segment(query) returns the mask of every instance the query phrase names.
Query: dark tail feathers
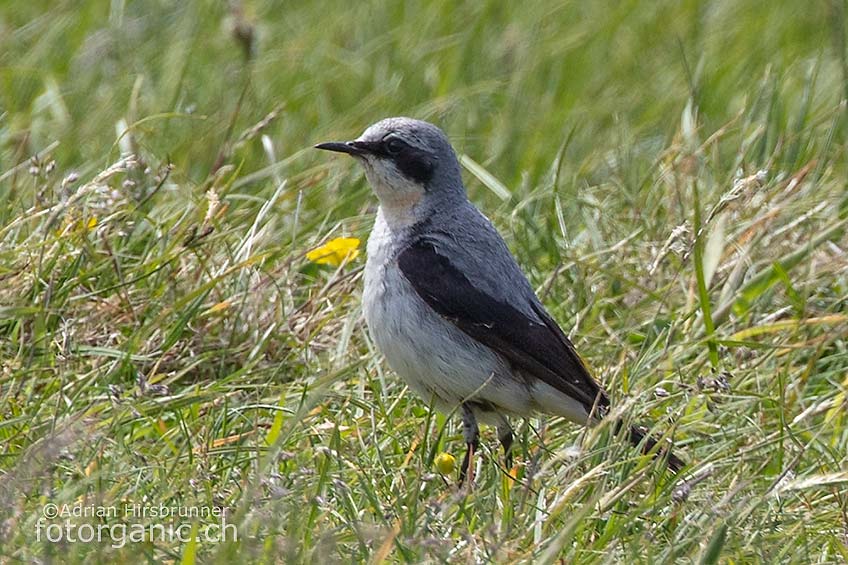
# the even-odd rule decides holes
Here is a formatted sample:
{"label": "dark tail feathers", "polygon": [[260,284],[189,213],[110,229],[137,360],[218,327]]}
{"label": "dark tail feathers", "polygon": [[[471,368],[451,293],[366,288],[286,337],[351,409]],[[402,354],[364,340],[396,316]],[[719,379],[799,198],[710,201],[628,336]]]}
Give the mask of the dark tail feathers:
{"label": "dark tail feathers", "polygon": [[[658,442],[648,435],[646,429],[636,426],[631,426],[629,433],[629,439],[634,446],[642,445],[642,452],[646,454],[655,450],[658,446]],[[677,473],[685,466],[685,462],[673,454],[668,446],[660,446],[656,451],[656,457],[665,457],[669,469],[675,473]],[[616,427],[616,431],[620,430],[622,425],[620,422]]]}

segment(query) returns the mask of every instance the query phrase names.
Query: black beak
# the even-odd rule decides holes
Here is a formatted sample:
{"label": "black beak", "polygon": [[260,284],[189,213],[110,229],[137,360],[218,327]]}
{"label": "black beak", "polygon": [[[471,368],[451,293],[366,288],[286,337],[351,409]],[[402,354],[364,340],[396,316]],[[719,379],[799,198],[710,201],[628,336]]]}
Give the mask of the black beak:
{"label": "black beak", "polygon": [[345,153],[352,155],[361,155],[369,151],[367,149],[363,143],[355,141],[349,141],[347,142],[328,142],[319,144],[314,146],[317,149]]}

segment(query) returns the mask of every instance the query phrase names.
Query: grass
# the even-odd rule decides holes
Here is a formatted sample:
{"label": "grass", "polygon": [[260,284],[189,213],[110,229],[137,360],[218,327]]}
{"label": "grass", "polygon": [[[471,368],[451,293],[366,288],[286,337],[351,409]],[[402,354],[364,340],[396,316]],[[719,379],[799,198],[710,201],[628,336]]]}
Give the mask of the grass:
{"label": "grass", "polygon": [[[119,1],[78,3],[35,1],[0,7],[0,559],[7,562],[91,561],[408,562],[737,562],[835,563],[848,561],[847,339],[848,320],[845,7],[840,0],[810,4],[753,2],[575,2],[525,7],[496,2],[415,4]],[[364,330],[359,303],[363,255],[338,268],[309,262],[305,253],[337,236],[367,238],[376,202],[354,164],[310,150],[315,142],[353,137],[378,118],[399,114],[429,119],[446,128],[463,160],[470,196],[496,223],[546,303],[615,399],[619,417],[655,426],[691,464],[681,477],[668,475],[604,426],[586,431],[554,418],[518,422],[516,481],[502,472],[493,430],[486,429],[474,493],[461,492],[432,466],[438,452],[463,453],[457,419],[430,411],[383,364]],[[143,538],[125,544],[39,541],[36,530],[46,504],[92,507],[157,506],[216,509],[239,534],[224,543]],[[126,517],[69,517],[72,525],[162,524],[156,517]],[[199,531],[222,516],[167,520]]]}

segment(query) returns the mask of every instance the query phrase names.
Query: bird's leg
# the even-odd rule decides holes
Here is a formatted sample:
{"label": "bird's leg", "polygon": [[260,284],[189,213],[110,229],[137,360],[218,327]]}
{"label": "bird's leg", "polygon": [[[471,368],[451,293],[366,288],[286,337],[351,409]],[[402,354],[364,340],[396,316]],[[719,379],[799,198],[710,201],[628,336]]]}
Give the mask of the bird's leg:
{"label": "bird's leg", "polygon": [[463,436],[466,444],[467,450],[460,469],[460,478],[459,485],[463,484],[467,475],[469,484],[473,484],[473,460],[474,452],[479,448],[479,431],[475,416],[471,408],[468,404],[462,404]]}
{"label": "bird's leg", "polygon": [[508,421],[504,418],[502,422],[497,426],[498,438],[503,448],[505,465],[507,472],[511,472],[513,464],[512,447],[514,438],[513,431]]}

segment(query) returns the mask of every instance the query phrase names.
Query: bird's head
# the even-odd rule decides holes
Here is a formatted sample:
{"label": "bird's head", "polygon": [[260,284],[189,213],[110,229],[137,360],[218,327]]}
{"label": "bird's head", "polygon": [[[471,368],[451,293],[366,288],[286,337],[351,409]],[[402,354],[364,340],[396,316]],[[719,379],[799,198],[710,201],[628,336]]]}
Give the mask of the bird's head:
{"label": "bird's head", "polygon": [[446,136],[438,127],[423,121],[402,117],[383,119],[369,127],[360,137],[352,141],[324,143],[314,146],[319,149],[346,153],[355,157],[364,167],[367,180],[385,208],[393,209],[401,213],[412,213],[423,204],[449,201],[457,196],[465,198],[460,169],[456,156]]}

